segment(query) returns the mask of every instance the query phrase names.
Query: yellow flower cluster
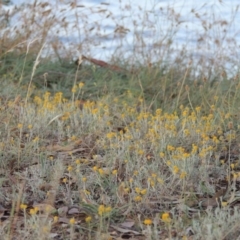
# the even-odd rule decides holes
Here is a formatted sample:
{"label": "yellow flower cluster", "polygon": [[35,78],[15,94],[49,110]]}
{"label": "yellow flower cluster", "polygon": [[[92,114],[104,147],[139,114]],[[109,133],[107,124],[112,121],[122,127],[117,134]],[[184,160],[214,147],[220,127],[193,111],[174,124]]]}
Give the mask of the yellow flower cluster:
{"label": "yellow flower cluster", "polygon": [[101,205],[98,207],[98,213],[101,217],[102,216],[105,214],[109,214],[112,210],[111,206],[105,207],[107,206]]}

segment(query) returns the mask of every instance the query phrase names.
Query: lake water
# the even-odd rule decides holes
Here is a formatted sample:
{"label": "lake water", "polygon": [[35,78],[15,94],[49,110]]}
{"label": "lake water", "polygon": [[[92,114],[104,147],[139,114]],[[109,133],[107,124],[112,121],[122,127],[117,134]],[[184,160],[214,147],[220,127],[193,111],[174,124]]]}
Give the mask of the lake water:
{"label": "lake water", "polygon": [[[237,69],[239,65],[240,27],[240,13],[238,8],[240,4],[238,0],[160,0],[135,0],[107,1],[103,2],[98,0],[86,1],[75,0],[76,8],[71,8],[73,1],[48,0],[54,13],[60,19],[65,17],[69,23],[67,30],[59,25],[49,33],[49,39],[58,39],[70,47],[81,42],[81,47],[76,48],[76,56],[83,53],[96,58],[104,59],[108,59],[112,56],[116,56],[129,57],[134,56],[134,61],[141,61],[140,57],[149,58],[158,60],[158,56],[165,57],[171,55],[173,60],[174,53],[176,57],[183,48],[186,55],[193,59],[205,58],[208,64],[219,65],[223,65],[230,70]],[[27,1],[21,0],[13,0],[13,3],[18,6]],[[166,53],[169,49],[165,48],[169,43],[170,38],[172,42],[170,53]],[[28,5],[21,11],[25,14],[28,14]],[[15,19],[16,24],[19,24],[19,19],[16,15]],[[4,8],[12,10],[13,6],[9,6]],[[78,27],[74,26],[77,19]],[[36,1],[39,3],[45,1]]]}

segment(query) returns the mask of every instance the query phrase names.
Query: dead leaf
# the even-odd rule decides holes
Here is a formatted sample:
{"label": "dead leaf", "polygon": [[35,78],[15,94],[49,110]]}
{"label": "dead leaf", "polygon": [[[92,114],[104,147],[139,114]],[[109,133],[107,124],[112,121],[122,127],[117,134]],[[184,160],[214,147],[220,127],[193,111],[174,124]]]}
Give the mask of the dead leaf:
{"label": "dead leaf", "polygon": [[67,213],[69,208],[66,206],[62,206],[64,207],[58,208],[58,212],[59,216],[64,217],[62,216],[66,216]]}
{"label": "dead leaf", "polygon": [[122,226],[120,227],[126,228],[130,228],[134,226],[135,222],[133,221],[128,221],[124,222],[120,224]]}
{"label": "dead leaf", "polygon": [[142,235],[138,232],[133,230],[127,229],[122,228],[117,226],[111,225],[109,226],[111,227],[118,231],[122,233],[132,233],[136,235]]}
{"label": "dead leaf", "polygon": [[56,116],[52,119],[51,119],[47,125],[48,126],[49,125],[55,120],[63,116],[63,114],[60,114]]}
{"label": "dead leaf", "polygon": [[71,208],[68,212],[69,215],[74,214],[79,214],[80,212],[78,208],[72,207],[74,208]]}
{"label": "dead leaf", "polygon": [[72,151],[74,148],[74,144],[71,144],[66,146],[56,145],[51,145],[46,147],[47,150],[52,151],[61,151],[65,152],[68,151]]}
{"label": "dead leaf", "polygon": [[62,218],[59,218],[58,222],[61,223],[69,224],[69,219],[65,217],[60,217]]}
{"label": "dead leaf", "polygon": [[57,236],[58,238],[59,234],[55,233],[50,233],[49,236],[52,240],[53,239],[55,238],[55,240]]}
{"label": "dead leaf", "polygon": [[79,147],[81,148],[77,148],[73,150],[72,150],[68,152],[73,154],[74,153],[83,152],[87,150],[87,148]]}
{"label": "dead leaf", "polygon": [[199,204],[199,206],[206,207],[217,207],[218,205],[217,199],[211,198],[205,198],[207,199],[203,199]]}
{"label": "dead leaf", "polygon": [[52,189],[52,185],[46,182],[42,184],[39,186],[39,189],[42,191],[48,191]]}

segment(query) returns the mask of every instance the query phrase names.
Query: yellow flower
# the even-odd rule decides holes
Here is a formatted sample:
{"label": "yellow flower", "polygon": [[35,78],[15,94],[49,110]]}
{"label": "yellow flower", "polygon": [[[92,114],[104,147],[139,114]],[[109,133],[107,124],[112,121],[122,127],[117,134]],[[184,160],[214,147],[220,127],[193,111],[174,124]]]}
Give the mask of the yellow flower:
{"label": "yellow flower", "polygon": [[157,180],[160,184],[164,184],[164,180],[160,178],[157,178]]}
{"label": "yellow flower", "polygon": [[75,224],[75,218],[74,217],[70,219],[69,222],[72,226],[73,225]]}
{"label": "yellow flower", "polygon": [[198,148],[199,147],[194,144],[192,144],[192,149],[191,153],[194,154],[197,152]]}
{"label": "yellow flower", "polygon": [[116,169],[111,172],[113,173],[111,174],[116,175],[118,171]]}
{"label": "yellow flower", "polygon": [[37,135],[33,140],[33,142],[38,142],[39,141],[39,137]]}
{"label": "yellow flower", "polygon": [[81,159],[76,159],[75,162],[78,166],[81,162],[80,161],[80,160]]}
{"label": "yellow flower", "polygon": [[186,172],[182,172],[180,175],[180,178],[183,179],[186,177],[187,173]]}
{"label": "yellow flower", "polygon": [[16,126],[20,129],[22,129],[23,128],[23,124],[21,123],[20,123]]}
{"label": "yellow flower", "polygon": [[154,179],[155,177],[156,179],[157,175],[156,173],[152,173],[151,175]]}
{"label": "yellow flower", "polygon": [[86,195],[90,195],[90,192],[88,190],[84,190],[84,192]]}
{"label": "yellow flower", "polygon": [[83,182],[86,182],[87,180],[86,176],[85,178],[84,176],[82,179]]}
{"label": "yellow flower", "polygon": [[105,211],[105,206],[104,205],[100,205],[98,208],[98,213],[101,217]]}
{"label": "yellow flower", "polygon": [[150,181],[151,188],[152,187],[156,186],[155,185],[155,182],[152,178]]}
{"label": "yellow flower", "polygon": [[170,160],[169,160],[165,163],[169,166],[172,164]]}
{"label": "yellow flower", "polygon": [[67,181],[67,178],[63,178],[62,181],[64,183],[68,182]]}
{"label": "yellow flower", "polygon": [[20,207],[20,209],[25,210],[27,207],[27,205],[25,204],[21,204]]}
{"label": "yellow flower", "polygon": [[53,221],[54,223],[58,222],[59,217],[58,216],[54,216]]}
{"label": "yellow flower", "polygon": [[76,93],[77,89],[77,86],[75,84],[72,88],[72,93]]}
{"label": "yellow flower", "polygon": [[138,152],[139,155],[143,155],[144,153],[145,152],[141,149],[139,149]]}
{"label": "yellow flower", "polygon": [[92,168],[95,173],[98,169],[98,168],[99,167],[95,166]]}
{"label": "yellow flower", "polygon": [[238,173],[233,172],[232,175],[233,175],[233,179],[236,180],[238,177]]}
{"label": "yellow flower", "polygon": [[53,102],[56,104],[58,104],[62,102],[62,97],[63,93],[61,92],[59,92],[55,94],[54,97]]}
{"label": "yellow flower", "polygon": [[46,234],[47,232],[48,234],[50,230],[49,226],[43,226],[42,228],[42,232]]}
{"label": "yellow flower", "polygon": [[179,168],[175,165],[173,167],[173,173],[176,174],[179,172]]}
{"label": "yellow flower", "polygon": [[92,218],[93,217],[89,216],[85,218],[85,222],[89,223],[90,221],[91,223]]}
{"label": "yellow flower", "polygon": [[78,138],[74,135],[72,136],[71,137],[71,141],[74,141]]}
{"label": "yellow flower", "polygon": [[80,90],[81,89],[84,87],[85,83],[81,82],[80,82],[78,86],[79,86]]}
{"label": "yellow flower", "polygon": [[167,150],[170,151],[174,151],[175,149],[176,148],[170,145],[167,145]]}
{"label": "yellow flower", "polygon": [[182,132],[184,132],[185,136],[189,136],[190,135],[190,131],[187,129],[186,129]]}
{"label": "yellow flower", "polygon": [[69,112],[67,112],[63,114],[61,118],[62,121],[64,121],[70,118],[71,113]]}
{"label": "yellow flower", "polygon": [[98,109],[97,108],[93,108],[95,109],[91,109],[93,110],[91,111],[93,115],[97,113],[98,111]]}
{"label": "yellow flower", "polygon": [[163,222],[168,223],[172,222],[171,221],[171,218],[169,214],[170,213],[163,213],[162,216],[162,218],[161,218]]}
{"label": "yellow flower", "polygon": [[165,155],[163,152],[160,152],[159,155],[162,159]]}
{"label": "yellow flower", "polygon": [[145,195],[147,193],[147,189],[144,189],[140,191],[141,195]]}
{"label": "yellow flower", "polygon": [[138,175],[138,171],[136,169],[133,174],[135,175],[133,176],[137,176]]}
{"label": "yellow flower", "polygon": [[157,109],[156,111],[156,115],[161,115],[162,111],[162,109]]}
{"label": "yellow flower", "polygon": [[112,138],[117,134],[113,132],[109,132],[108,134],[107,132],[107,138],[110,139]]}
{"label": "yellow flower", "polygon": [[183,153],[183,158],[189,158],[190,156],[190,154],[188,153]]}
{"label": "yellow flower", "polygon": [[112,210],[111,206],[109,206],[105,208],[105,213],[108,213],[112,211]]}
{"label": "yellow flower", "polygon": [[142,199],[142,197],[138,195],[138,197],[137,195],[134,199],[135,202],[140,202]]}
{"label": "yellow flower", "polygon": [[151,225],[152,224],[152,220],[150,219],[145,219],[143,223],[146,225]]}
{"label": "yellow flower", "polygon": [[68,166],[67,170],[70,172],[71,172],[73,168],[71,167],[73,166]]}
{"label": "yellow flower", "polygon": [[135,189],[136,193],[140,194],[141,190],[140,188],[136,187]]}
{"label": "yellow flower", "polygon": [[39,210],[38,207],[33,207],[35,208],[30,209],[30,213],[31,215],[35,215],[38,211]]}
{"label": "yellow flower", "polygon": [[230,112],[229,114],[228,112],[225,116],[225,119],[229,119],[231,116]]}
{"label": "yellow flower", "polygon": [[100,175],[104,175],[104,170],[101,168],[99,168],[98,171]]}
{"label": "yellow flower", "polygon": [[229,202],[221,202],[222,207],[226,207],[228,203]]}

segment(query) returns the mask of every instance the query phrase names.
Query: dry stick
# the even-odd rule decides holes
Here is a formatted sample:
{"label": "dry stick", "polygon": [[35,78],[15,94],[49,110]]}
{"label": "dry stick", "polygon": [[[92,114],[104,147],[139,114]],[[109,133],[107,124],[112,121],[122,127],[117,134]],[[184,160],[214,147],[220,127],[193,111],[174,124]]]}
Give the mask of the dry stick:
{"label": "dry stick", "polygon": [[150,110],[152,106],[157,99],[157,98],[161,91],[157,91],[159,92],[154,96],[153,97],[149,106],[148,105],[148,110]]}
{"label": "dry stick", "polygon": [[[142,93],[143,97],[144,95],[144,91],[141,80],[140,79],[139,77],[138,80]],[[145,102],[143,102],[144,108],[144,112],[145,110]]]}
{"label": "dry stick", "polygon": [[[12,201],[11,218],[10,217],[9,234],[8,238],[9,240],[13,239],[13,234],[14,228],[16,225],[18,218],[18,214],[20,209],[21,201],[23,194],[26,183],[26,181],[22,182],[24,183],[21,183],[19,192],[17,201],[16,202]],[[16,210],[15,213],[14,215],[14,210]],[[16,205],[16,209],[15,207]]]}
{"label": "dry stick", "polygon": [[28,41],[23,41],[19,43],[18,43],[11,47],[11,48],[1,55],[1,57],[7,54],[8,53],[13,51],[14,49],[15,48],[24,43]]}
{"label": "dry stick", "polygon": [[[100,60],[82,55],[82,60],[85,60],[90,62],[93,63],[93,64],[104,68],[109,69],[114,72],[121,73],[125,73],[128,71],[116,65],[110,64],[101,60]],[[77,59],[77,65],[78,63],[79,59],[78,61]]]}
{"label": "dry stick", "polygon": [[[73,88],[76,86],[78,74],[79,69],[83,61],[83,60],[82,56],[79,56],[78,60],[77,58],[77,69],[75,75],[73,86]],[[72,94],[72,106],[74,103],[75,94],[73,91]]]}
{"label": "dry stick", "polygon": [[[34,64],[32,72],[30,81],[28,87],[27,93],[25,101],[25,105],[26,107],[29,95],[30,89],[33,79],[35,72],[37,67],[40,62],[39,59],[43,49],[45,47],[46,43],[46,41],[42,46],[38,54]],[[29,45],[35,41],[36,39],[34,40],[33,41],[29,43]]]}
{"label": "dry stick", "polygon": [[24,69],[26,64],[26,60],[30,47],[31,44],[37,40],[36,38],[35,40],[34,40],[27,45],[27,51],[25,56],[22,70],[18,85],[19,87],[22,81]]}
{"label": "dry stick", "polygon": [[190,90],[188,86],[186,86],[187,95],[188,97],[189,103],[191,107],[192,111],[194,111],[194,110],[190,97],[189,92]]}
{"label": "dry stick", "polygon": [[182,90],[187,76],[191,63],[189,63],[186,71],[181,85],[177,100],[176,107],[177,109],[178,107],[179,101]]}

